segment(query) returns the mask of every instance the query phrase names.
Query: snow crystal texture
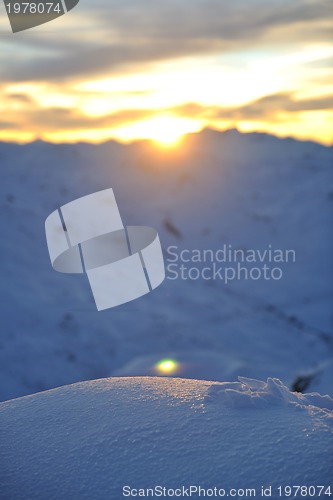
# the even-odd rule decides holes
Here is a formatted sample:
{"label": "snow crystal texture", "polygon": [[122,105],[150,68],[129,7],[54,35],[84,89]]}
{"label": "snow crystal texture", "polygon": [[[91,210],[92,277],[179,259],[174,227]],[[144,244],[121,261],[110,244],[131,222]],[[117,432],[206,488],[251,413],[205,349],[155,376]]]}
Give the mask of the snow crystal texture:
{"label": "snow crystal texture", "polygon": [[302,395],[290,392],[278,379],[269,379],[265,382],[243,378],[236,382],[226,383],[154,377],[101,379],[75,384],[0,404],[0,493],[1,500],[74,500],[121,500],[123,486],[128,485],[132,488],[144,488],[159,485],[175,488],[184,485],[199,485],[203,487],[243,488],[297,484],[308,485],[328,483],[333,471],[333,399],[315,394]]}

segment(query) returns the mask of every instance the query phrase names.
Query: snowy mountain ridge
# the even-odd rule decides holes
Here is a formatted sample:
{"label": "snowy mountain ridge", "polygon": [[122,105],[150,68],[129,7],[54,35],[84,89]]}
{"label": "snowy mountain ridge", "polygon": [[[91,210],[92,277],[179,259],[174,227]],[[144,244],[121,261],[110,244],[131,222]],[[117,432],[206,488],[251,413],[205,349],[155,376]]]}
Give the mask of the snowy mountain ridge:
{"label": "snowy mountain ridge", "polygon": [[[81,380],[93,379],[113,375],[156,375],[155,365],[160,359],[174,357],[181,365],[177,376],[219,380],[237,380],[238,376],[262,379],[269,377],[282,379],[289,387],[332,394],[331,378],[333,353],[331,304],[333,291],[331,278],[333,241],[331,236],[333,188],[332,170],[333,148],[314,143],[280,139],[264,134],[241,134],[234,130],[223,133],[208,130],[186,137],[177,149],[165,150],[146,142],[122,145],[112,141],[99,145],[84,144],[50,144],[39,141],[25,145],[0,143],[1,249],[1,273],[0,398],[5,400]],[[85,277],[59,274],[53,271],[48,258],[44,230],[45,219],[56,208],[79,197],[109,187],[113,188],[125,225],[146,225],[158,229],[165,255],[166,265],[170,264],[169,246],[177,247],[177,252],[207,249],[215,251],[230,245],[235,249],[263,251],[271,245],[272,250],[291,250],[295,252],[295,262],[283,263],[283,277],[278,280],[233,280],[229,284],[213,279],[167,279],[159,289],[137,301],[102,313],[97,313]]]}

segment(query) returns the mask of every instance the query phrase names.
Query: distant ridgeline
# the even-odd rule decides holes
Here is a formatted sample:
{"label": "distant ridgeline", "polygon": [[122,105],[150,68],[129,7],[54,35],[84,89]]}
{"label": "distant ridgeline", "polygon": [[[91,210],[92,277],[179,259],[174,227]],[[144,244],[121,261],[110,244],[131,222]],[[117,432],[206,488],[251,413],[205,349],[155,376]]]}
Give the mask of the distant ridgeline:
{"label": "distant ridgeline", "polygon": [[79,2],[79,0],[36,0],[32,2],[31,1],[17,0],[4,0],[4,2],[11,26],[13,33],[36,27],[37,26],[53,20],[63,15],[75,7]]}

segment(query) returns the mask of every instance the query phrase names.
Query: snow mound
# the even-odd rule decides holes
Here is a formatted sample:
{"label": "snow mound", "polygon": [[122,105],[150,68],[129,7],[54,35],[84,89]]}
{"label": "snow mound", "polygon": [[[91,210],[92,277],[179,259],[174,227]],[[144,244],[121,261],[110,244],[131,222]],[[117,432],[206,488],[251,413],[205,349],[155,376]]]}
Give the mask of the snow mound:
{"label": "snow mound", "polygon": [[123,486],[139,489],[156,487],[178,488],[196,485],[205,488],[255,488],[258,497],[262,486],[272,486],[272,498],[278,498],[277,489],[278,485],[327,485],[333,469],[333,399],[315,394],[302,395],[290,392],[279,380],[269,379],[265,382],[240,377],[239,382],[227,383],[152,377],[126,377],[104,379],[76,384],[5,402],[0,405],[0,484],[1,498],[13,500],[26,499],[81,499],[123,499]]}
{"label": "snow mound", "polygon": [[327,395],[323,396],[317,393],[313,393],[303,394],[295,392],[290,392],[288,388],[278,379],[268,378],[267,383],[260,381],[243,377],[238,377],[239,382],[235,382],[213,385],[210,390],[210,395],[212,398],[217,397],[222,398],[225,403],[235,407],[246,407],[244,408],[254,407],[259,408],[271,405],[295,405],[305,409],[312,409],[333,410],[333,399]]}

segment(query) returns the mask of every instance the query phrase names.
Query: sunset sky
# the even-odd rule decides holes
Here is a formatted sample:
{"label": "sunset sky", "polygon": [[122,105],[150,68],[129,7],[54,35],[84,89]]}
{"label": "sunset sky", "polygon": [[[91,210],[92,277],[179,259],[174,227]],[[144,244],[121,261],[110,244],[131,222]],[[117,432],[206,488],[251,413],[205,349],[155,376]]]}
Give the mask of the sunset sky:
{"label": "sunset sky", "polygon": [[222,129],[237,127],[241,131],[259,130],[280,135],[314,140],[327,144],[333,144],[333,0],[134,0],[82,0],[71,12],[45,25],[20,33],[12,34],[2,1],[0,6],[0,139],[21,142],[38,138],[56,142],[72,142],[83,140],[97,142],[112,138],[124,141],[145,138],[171,143],[185,133],[198,131],[206,127]]}

